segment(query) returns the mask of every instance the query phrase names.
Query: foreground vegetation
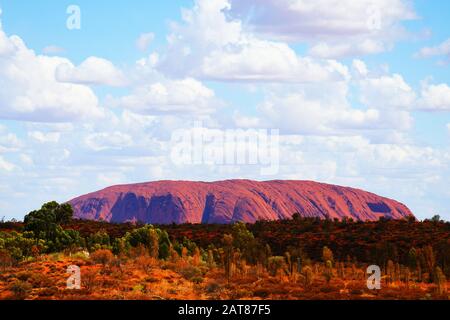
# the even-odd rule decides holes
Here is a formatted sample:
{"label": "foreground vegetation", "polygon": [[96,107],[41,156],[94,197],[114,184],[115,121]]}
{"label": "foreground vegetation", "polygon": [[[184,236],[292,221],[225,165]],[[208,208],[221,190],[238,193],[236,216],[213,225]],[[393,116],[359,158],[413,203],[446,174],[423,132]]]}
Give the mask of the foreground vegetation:
{"label": "foreground vegetation", "polygon": [[[316,219],[302,219],[296,214],[293,220],[273,222],[259,222],[253,225],[239,223],[232,225],[180,225],[160,226],[104,223],[72,220],[72,207],[52,202],[26,216],[24,223],[8,222],[0,223],[0,299],[449,299],[447,280],[450,276],[450,225],[437,218],[419,223],[413,219],[402,221],[381,221],[369,223],[361,223],[350,221],[323,221]],[[378,264],[382,271],[381,290],[368,290],[366,266]],[[78,290],[67,290],[67,269],[71,264],[81,267],[82,289]]]}

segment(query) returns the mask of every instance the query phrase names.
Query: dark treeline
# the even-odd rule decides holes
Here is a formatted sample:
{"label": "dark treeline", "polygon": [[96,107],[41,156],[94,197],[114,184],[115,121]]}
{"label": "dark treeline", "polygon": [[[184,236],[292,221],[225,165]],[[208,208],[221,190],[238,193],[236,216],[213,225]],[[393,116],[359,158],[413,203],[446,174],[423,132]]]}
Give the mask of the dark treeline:
{"label": "dark treeline", "polygon": [[[321,261],[324,247],[328,247],[333,251],[335,259],[341,261],[356,261],[369,264],[375,264],[386,268],[389,261],[414,268],[420,266],[440,266],[446,275],[450,276],[450,223],[443,221],[437,216],[430,220],[419,222],[414,219],[400,220],[393,220],[381,219],[376,222],[356,222],[349,220],[340,221],[324,220],[313,218],[300,218],[296,216],[291,220],[269,221],[261,221],[247,225],[248,230],[264,245],[268,245],[274,255],[283,255],[287,252],[294,254],[299,254],[314,261]],[[163,227],[173,239],[179,239],[187,238],[205,248],[211,244],[220,246],[223,234],[231,233],[232,225],[171,225]]]}

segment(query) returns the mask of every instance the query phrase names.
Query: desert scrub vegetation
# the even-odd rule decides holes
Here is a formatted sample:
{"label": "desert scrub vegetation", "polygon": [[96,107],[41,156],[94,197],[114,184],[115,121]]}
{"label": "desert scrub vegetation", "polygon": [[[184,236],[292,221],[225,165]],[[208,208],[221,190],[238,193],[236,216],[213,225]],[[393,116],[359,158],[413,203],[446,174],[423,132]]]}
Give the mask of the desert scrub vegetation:
{"label": "desert scrub vegetation", "polygon": [[11,284],[9,288],[13,295],[12,297],[17,300],[22,300],[26,299],[29,295],[32,287],[29,283],[21,280],[16,280]]}
{"label": "desert scrub vegetation", "polygon": [[[450,276],[450,225],[438,219],[420,222],[410,220],[400,221],[383,220],[367,223],[296,218],[292,220],[258,223],[251,225],[240,223],[225,226],[207,225],[156,226],[137,224],[112,224],[71,220],[72,207],[52,202],[26,216],[24,223],[0,224],[0,299],[431,299],[448,299],[448,280]],[[374,264],[380,266],[382,274],[382,290],[367,289],[367,267]],[[70,265],[78,265],[81,271],[81,290],[66,289],[67,269]]]}

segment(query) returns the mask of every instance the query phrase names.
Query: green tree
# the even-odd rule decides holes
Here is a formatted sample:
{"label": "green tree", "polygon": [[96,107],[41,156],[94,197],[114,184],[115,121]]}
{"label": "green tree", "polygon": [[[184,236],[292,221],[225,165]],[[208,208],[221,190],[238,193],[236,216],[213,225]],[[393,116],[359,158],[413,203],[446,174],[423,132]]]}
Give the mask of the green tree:
{"label": "green tree", "polygon": [[24,221],[26,227],[30,227],[35,223],[39,225],[38,221],[39,222],[43,221],[58,224],[60,225],[69,223],[73,216],[73,210],[70,204],[59,204],[54,201],[42,205],[41,209],[33,211],[26,215]]}
{"label": "green tree", "polygon": [[252,232],[248,230],[246,224],[242,223],[243,222],[238,222],[232,226],[233,247],[240,250],[244,259],[248,262],[253,264],[257,262],[261,248],[260,247]]}
{"label": "green tree", "polygon": [[58,225],[55,230],[53,238],[48,238],[44,240],[48,248],[48,251],[52,252],[61,251],[65,249],[77,249],[85,247],[85,240],[80,235],[78,231],[74,230],[65,230],[60,226]]}
{"label": "green tree", "polygon": [[[147,249],[150,256],[156,258],[160,257],[160,248],[161,242],[163,245],[163,254],[166,255],[162,258],[167,258],[170,246],[171,245],[168,237],[167,233],[155,228],[150,225],[146,225],[145,227],[139,228],[127,233],[124,237],[129,246],[133,247],[137,247],[143,245]],[[167,245],[167,250],[165,249]]]}
{"label": "green tree", "polygon": [[87,246],[89,250],[93,252],[102,249],[109,249],[111,248],[110,237],[106,231],[105,230],[101,230],[91,235],[87,238]]}
{"label": "green tree", "polygon": [[431,221],[435,223],[439,223],[441,221],[441,217],[438,215],[434,215],[431,219]]}
{"label": "green tree", "polygon": [[158,242],[158,249],[159,247],[158,255],[160,259],[165,259],[169,258],[170,252],[170,250],[169,250],[172,245],[168,235],[167,231],[159,229],[156,229],[157,236]]}
{"label": "green tree", "polygon": [[66,224],[72,219],[73,214],[73,210],[70,204],[59,204],[53,201],[45,204],[38,210],[33,211],[24,217],[24,230],[34,232],[34,238],[55,240],[58,226]]}

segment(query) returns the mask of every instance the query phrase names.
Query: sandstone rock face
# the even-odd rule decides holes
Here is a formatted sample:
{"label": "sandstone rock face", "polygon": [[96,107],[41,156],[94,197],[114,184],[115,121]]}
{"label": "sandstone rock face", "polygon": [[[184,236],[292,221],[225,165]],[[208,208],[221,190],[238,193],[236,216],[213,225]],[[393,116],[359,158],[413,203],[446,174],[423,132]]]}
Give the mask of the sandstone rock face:
{"label": "sandstone rock face", "polygon": [[239,221],[253,223],[259,220],[273,220],[290,218],[297,212],[304,217],[314,217],[334,219],[351,218],[358,221],[372,221],[384,217],[392,219],[402,219],[413,214],[404,204],[357,189],[307,181],[273,181],[261,182],[246,180],[231,180],[215,182],[162,181],[136,184],[115,186],[76,198],[68,202],[74,207],[76,218],[91,220],[101,220],[111,222],[119,222],[136,221],[153,224],[190,223],[217,223],[224,224]]}

